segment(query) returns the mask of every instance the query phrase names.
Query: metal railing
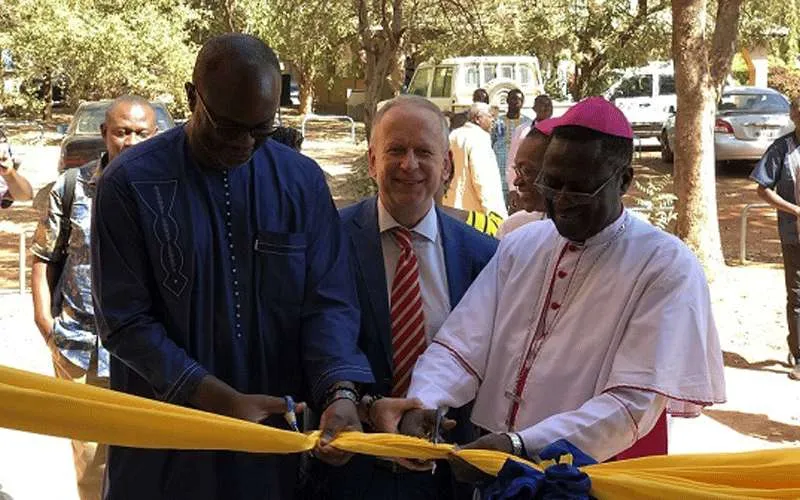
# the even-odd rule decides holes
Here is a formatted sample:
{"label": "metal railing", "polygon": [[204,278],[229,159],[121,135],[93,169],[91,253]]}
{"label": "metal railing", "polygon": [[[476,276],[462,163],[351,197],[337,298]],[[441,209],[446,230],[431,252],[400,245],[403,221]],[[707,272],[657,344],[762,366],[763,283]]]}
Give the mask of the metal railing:
{"label": "metal railing", "polygon": [[742,210],[740,218],[740,234],[739,257],[741,263],[744,264],[747,262],[746,255],[747,227],[747,220],[750,209],[755,209],[772,208],[768,203],[752,203],[746,205]]}
{"label": "metal railing", "polygon": [[318,115],[312,113],[304,116],[301,125],[301,132],[304,137],[306,136],[306,123],[309,121],[349,121],[351,128],[351,139],[353,143],[356,143],[355,123],[351,117],[344,115]]}

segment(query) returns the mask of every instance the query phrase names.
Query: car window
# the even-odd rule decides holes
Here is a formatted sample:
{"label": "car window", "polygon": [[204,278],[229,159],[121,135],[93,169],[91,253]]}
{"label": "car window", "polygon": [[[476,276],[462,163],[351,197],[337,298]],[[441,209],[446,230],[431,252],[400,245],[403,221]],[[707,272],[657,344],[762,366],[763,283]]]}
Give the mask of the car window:
{"label": "car window", "polygon": [[615,93],[615,97],[622,97],[626,98],[635,97],[652,97],[653,81],[652,75],[638,75],[629,77],[622,81]]}
{"label": "car window", "polygon": [[430,97],[450,97],[452,90],[452,83],[453,67],[437,67],[434,76]]}
{"label": "car window", "polygon": [[[100,125],[104,122],[107,106],[93,106],[81,108],[75,118],[76,123],[75,134],[90,134],[88,135],[100,134]],[[174,123],[166,108],[163,105],[157,104],[153,106],[156,113],[156,124],[159,131],[164,131],[170,129]]]}
{"label": "car window", "polygon": [[660,75],[659,80],[659,95],[670,95],[676,93],[675,86],[675,81],[674,76],[670,75]]}
{"label": "car window", "polygon": [[478,88],[480,85],[480,79],[479,66],[476,64],[470,64],[465,67],[465,88]]}
{"label": "car window", "polygon": [[521,85],[525,85],[531,82],[532,78],[532,74],[530,69],[526,66],[520,66],[518,70],[518,81]]}
{"label": "car window", "polygon": [[75,134],[100,134],[100,125],[104,122],[106,107],[98,106],[80,108],[78,116],[75,118],[76,124]]}
{"label": "car window", "polygon": [[722,113],[753,113],[780,114],[789,113],[789,104],[781,95],[762,93],[725,93],[722,97],[717,110]]}
{"label": "car window", "polygon": [[163,131],[167,130],[173,126],[173,122],[170,116],[165,108],[161,106],[154,106],[156,113],[156,124],[159,131]]}
{"label": "car window", "polygon": [[427,97],[428,87],[432,77],[433,69],[428,67],[417,70],[412,80],[409,85],[408,92],[410,94]]}
{"label": "car window", "polygon": [[499,66],[499,72],[498,76],[503,78],[514,79],[514,66],[509,64],[504,64]]}
{"label": "car window", "polygon": [[497,66],[494,64],[483,64],[483,83],[485,84],[491,80],[495,79],[496,75]]}

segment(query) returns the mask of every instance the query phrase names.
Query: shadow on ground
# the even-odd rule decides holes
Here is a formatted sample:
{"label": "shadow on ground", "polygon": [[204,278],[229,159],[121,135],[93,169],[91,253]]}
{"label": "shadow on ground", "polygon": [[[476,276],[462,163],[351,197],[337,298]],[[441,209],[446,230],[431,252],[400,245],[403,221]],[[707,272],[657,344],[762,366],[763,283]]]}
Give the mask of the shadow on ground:
{"label": "shadow on ground", "polygon": [[742,356],[733,352],[723,351],[723,361],[725,366],[729,367],[749,370],[762,371],[785,375],[788,375],[788,372],[791,367],[787,362],[772,359],[755,362],[750,362]]}
{"label": "shadow on ground", "polygon": [[739,433],[771,442],[785,442],[789,441],[800,442],[800,426],[792,425],[771,420],[767,415],[721,410],[705,409],[703,414],[716,421],[730,428]]}

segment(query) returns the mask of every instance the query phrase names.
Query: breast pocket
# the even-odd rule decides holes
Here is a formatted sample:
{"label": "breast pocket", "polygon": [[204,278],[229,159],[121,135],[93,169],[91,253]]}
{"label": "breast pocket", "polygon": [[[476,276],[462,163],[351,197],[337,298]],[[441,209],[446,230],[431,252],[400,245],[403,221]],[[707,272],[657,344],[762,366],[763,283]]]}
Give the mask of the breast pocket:
{"label": "breast pocket", "polygon": [[306,235],[302,233],[283,233],[263,231],[258,233],[255,245],[256,270],[259,279],[262,296],[274,301],[292,304],[299,304],[303,302],[305,294],[306,272]]}

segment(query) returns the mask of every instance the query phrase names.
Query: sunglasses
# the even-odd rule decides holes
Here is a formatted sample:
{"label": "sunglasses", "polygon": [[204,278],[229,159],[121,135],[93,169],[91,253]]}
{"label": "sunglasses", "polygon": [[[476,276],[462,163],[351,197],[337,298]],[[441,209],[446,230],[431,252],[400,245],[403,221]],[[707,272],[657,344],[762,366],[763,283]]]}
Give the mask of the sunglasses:
{"label": "sunglasses", "polygon": [[557,197],[568,200],[575,205],[582,205],[592,203],[599,193],[603,191],[618,174],[628,166],[624,165],[615,170],[597,189],[590,193],[575,191],[566,191],[562,189],[557,189],[547,185],[544,181],[544,175],[542,171],[539,175],[534,183],[534,187],[538,190],[545,199],[552,202]]}
{"label": "sunglasses", "polygon": [[238,125],[221,125],[218,119],[214,117],[195,85],[187,83],[187,89],[191,90],[197,98],[203,109],[205,115],[217,134],[224,139],[232,140],[237,139],[245,135],[249,135],[258,141],[265,140],[275,134],[277,129],[274,125],[274,119],[270,119],[268,125],[266,122],[254,127],[249,127]]}

